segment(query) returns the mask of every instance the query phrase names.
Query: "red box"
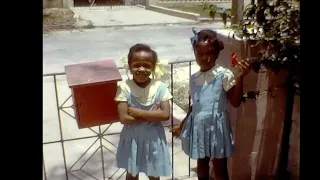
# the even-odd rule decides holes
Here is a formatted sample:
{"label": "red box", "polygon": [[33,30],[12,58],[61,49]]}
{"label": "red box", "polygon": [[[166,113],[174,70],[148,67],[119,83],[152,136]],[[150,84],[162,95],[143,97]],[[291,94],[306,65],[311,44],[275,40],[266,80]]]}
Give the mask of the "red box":
{"label": "red box", "polygon": [[102,61],[85,63],[65,66],[65,70],[68,84],[72,91],[72,93],[74,104],[75,115],[79,128],[86,128],[101,125],[108,124],[119,121],[117,110],[117,105],[114,99],[117,89],[117,82],[122,80],[121,76],[117,67],[113,60],[106,60]]}

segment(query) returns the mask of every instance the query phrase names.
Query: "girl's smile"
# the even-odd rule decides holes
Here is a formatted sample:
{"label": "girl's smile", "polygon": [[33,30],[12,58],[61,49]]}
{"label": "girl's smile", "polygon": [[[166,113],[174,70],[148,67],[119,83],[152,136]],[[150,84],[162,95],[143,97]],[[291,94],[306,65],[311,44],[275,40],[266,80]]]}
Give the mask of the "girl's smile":
{"label": "girl's smile", "polygon": [[150,80],[150,76],[155,67],[155,61],[157,61],[153,58],[152,53],[149,53],[144,51],[140,51],[133,54],[132,59],[130,65],[131,73],[133,74],[133,78],[137,85],[142,85],[146,83]]}

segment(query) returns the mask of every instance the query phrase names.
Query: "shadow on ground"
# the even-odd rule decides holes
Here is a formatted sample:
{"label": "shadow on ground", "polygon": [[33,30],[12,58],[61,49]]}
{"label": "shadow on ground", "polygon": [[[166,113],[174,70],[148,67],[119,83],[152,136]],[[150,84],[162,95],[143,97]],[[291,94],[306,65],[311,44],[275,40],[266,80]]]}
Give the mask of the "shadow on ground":
{"label": "shadow on ground", "polygon": [[[64,142],[65,158],[63,157],[62,144],[58,143],[48,145],[44,145],[44,156],[47,180],[62,180],[66,179],[66,172],[63,160],[65,159],[66,163],[67,172],[69,180],[80,180],[103,179],[104,176],[107,179],[125,179],[125,170],[116,167],[116,156],[115,156],[119,139],[119,134],[114,135],[109,135],[105,136],[101,139],[98,137],[80,140],[75,140]],[[166,133],[169,153],[172,154],[172,148],[173,146],[174,162],[180,165],[182,162],[178,160],[185,154],[181,151],[179,139],[174,139],[172,147],[172,143],[171,135],[168,128],[166,128]],[[177,169],[178,173],[177,176],[184,176],[188,175],[188,169],[185,167],[184,175],[180,174],[182,170]],[[141,174],[141,179],[146,179],[145,175]],[[163,179],[170,179],[170,177],[163,177]],[[188,160],[183,163],[188,165]],[[103,150],[103,154],[101,153],[101,149]]]}

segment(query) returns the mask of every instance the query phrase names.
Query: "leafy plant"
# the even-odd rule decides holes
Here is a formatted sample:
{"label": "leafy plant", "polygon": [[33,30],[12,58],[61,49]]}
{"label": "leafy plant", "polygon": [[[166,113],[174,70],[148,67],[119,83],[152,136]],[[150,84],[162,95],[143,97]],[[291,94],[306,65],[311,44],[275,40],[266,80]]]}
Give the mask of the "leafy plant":
{"label": "leafy plant", "polygon": [[[296,75],[294,78],[296,82],[296,87],[299,87],[300,81],[299,75],[300,53],[300,0],[251,0],[250,4],[245,7],[242,18],[238,24],[232,24],[231,28],[235,31],[234,35],[250,43],[252,48],[257,47],[260,49],[255,57],[251,57],[253,68],[256,72],[258,72],[262,64],[267,68],[272,69],[275,73],[279,72],[281,68],[289,68],[295,71]],[[231,13],[231,9],[227,8],[219,7],[213,4],[209,5],[205,3],[203,6],[203,10],[210,10],[209,14],[212,19],[215,19],[217,13],[220,15],[225,26],[228,19],[234,18]]]}
{"label": "leafy plant", "polygon": [[260,66],[259,64],[263,64],[268,68],[270,68],[277,72],[282,68],[293,67],[299,65],[300,61],[300,4],[298,0],[259,0],[257,1],[251,0],[251,2],[245,9],[243,13],[243,18],[238,25],[233,25],[233,29],[235,30],[236,36],[248,41],[255,42],[255,44],[250,47],[259,46],[261,50],[258,52],[257,56],[253,58],[255,70],[258,71]]}
{"label": "leafy plant", "polygon": [[261,64],[277,73],[280,69],[287,68],[289,71],[289,75],[287,79],[287,91],[286,114],[284,121],[280,158],[279,162],[278,177],[280,179],[287,179],[287,172],[288,156],[290,141],[290,135],[292,123],[292,115],[295,92],[299,92],[300,86],[300,71],[299,67],[300,63],[300,0],[251,0],[250,4],[244,10],[242,19],[238,25],[232,25],[236,35],[244,40],[249,41],[251,49],[258,46],[259,50],[256,57],[252,57],[253,67],[256,72],[260,69]]}
{"label": "leafy plant", "polygon": [[217,14],[219,14],[222,19],[223,23],[226,28],[227,20],[232,18],[231,13],[231,9],[229,8],[218,7],[218,6],[213,4],[207,5],[209,4],[205,3],[201,6],[203,6],[203,11],[208,10],[209,10],[209,15],[213,20],[215,19]]}

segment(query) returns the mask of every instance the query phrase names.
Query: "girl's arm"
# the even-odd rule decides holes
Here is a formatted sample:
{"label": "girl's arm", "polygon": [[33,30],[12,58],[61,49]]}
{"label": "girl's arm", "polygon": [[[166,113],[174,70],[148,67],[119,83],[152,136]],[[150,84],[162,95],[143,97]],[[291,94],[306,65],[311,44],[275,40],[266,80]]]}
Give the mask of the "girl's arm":
{"label": "girl's arm", "polygon": [[242,101],[243,91],[243,76],[240,76],[236,78],[236,85],[227,92],[227,95],[231,105],[234,107],[239,107]]}
{"label": "girl's arm", "polygon": [[179,125],[179,126],[174,127],[172,128],[172,132],[174,137],[179,137],[181,134],[182,129],[188,117],[192,111],[192,107],[191,105],[186,116]]}
{"label": "girl's arm", "polygon": [[141,118],[146,120],[144,121],[165,121],[169,119],[170,117],[170,107],[169,100],[165,100],[167,101],[161,101],[160,105],[160,109],[155,111],[149,111],[135,108],[129,107],[128,109],[130,117],[131,116],[135,118]]}
{"label": "girl's arm", "polygon": [[190,106],[190,107],[185,118],[183,119],[179,126],[181,128],[182,128],[186,120],[192,111],[192,106]]}
{"label": "girl's arm", "polygon": [[247,59],[240,62],[239,61],[237,67],[239,71],[238,77],[237,75],[236,80],[236,85],[227,92],[227,95],[230,102],[232,106],[237,107],[239,107],[242,101],[243,91],[243,80],[244,76],[248,74],[251,68],[250,60],[248,59]]}
{"label": "girl's arm", "polygon": [[128,106],[127,102],[118,102],[118,111],[120,122],[123,124],[137,124],[143,122],[143,120],[142,119],[138,119],[133,117],[128,114]]}

